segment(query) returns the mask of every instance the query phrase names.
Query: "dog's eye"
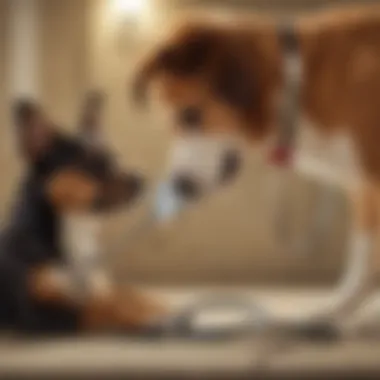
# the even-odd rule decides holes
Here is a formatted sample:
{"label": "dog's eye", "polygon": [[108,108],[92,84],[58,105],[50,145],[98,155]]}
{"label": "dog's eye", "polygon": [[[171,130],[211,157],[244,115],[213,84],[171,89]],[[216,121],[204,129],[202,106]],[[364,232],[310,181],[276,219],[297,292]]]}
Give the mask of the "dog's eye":
{"label": "dog's eye", "polygon": [[88,152],[86,161],[82,165],[82,169],[86,171],[89,174],[93,176],[98,179],[103,179],[112,174],[114,167],[114,165],[110,157],[96,152]]}
{"label": "dog's eye", "polygon": [[196,106],[190,106],[183,109],[179,112],[178,119],[179,124],[183,126],[184,128],[189,129],[195,129],[199,128],[202,122],[202,112],[200,108]]}

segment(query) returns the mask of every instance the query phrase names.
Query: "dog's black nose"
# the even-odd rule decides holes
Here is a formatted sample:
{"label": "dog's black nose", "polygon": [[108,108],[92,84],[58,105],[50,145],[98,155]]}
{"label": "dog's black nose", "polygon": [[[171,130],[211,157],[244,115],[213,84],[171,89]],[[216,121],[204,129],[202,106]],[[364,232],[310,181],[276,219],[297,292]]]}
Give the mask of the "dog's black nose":
{"label": "dog's black nose", "polygon": [[126,174],[124,181],[125,187],[127,191],[128,197],[133,197],[137,196],[143,191],[145,182],[142,176],[137,174],[128,174],[127,176]]}
{"label": "dog's black nose", "polygon": [[228,181],[234,178],[240,170],[242,162],[241,155],[237,150],[230,150],[225,153],[222,159],[221,174],[221,181],[224,182]]}
{"label": "dog's black nose", "polygon": [[188,175],[182,174],[180,174],[175,177],[173,181],[175,191],[182,196],[186,198],[190,198],[193,199],[199,196],[201,191],[200,186],[196,179]]}
{"label": "dog's black nose", "polygon": [[94,208],[98,211],[109,211],[134,201],[138,195],[140,195],[144,188],[144,180],[142,176],[128,173],[130,174],[121,174],[113,178],[111,178],[103,184],[101,192],[98,199],[96,199]]}

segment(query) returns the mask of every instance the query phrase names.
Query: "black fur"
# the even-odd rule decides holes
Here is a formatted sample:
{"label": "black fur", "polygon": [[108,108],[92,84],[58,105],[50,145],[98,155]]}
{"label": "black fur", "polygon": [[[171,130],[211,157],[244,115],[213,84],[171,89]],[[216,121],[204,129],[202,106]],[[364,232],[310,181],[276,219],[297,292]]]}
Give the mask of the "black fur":
{"label": "black fur", "polygon": [[[41,304],[32,300],[29,294],[28,275],[33,268],[52,263],[66,265],[64,253],[61,244],[61,220],[60,215],[51,203],[46,193],[46,183],[54,174],[67,167],[74,167],[97,179],[106,183],[108,178],[112,178],[115,168],[110,157],[104,152],[90,150],[78,139],[57,133],[49,147],[37,160],[28,162],[28,168],[22,181],[8,222],[3,229],[0,236],[0,328],[9,328],[28,333],[63,333],[76,331],[78,327],[78,309],[53,305]],[[25,112],[27,119],[31,116]],[[25,120],[20,116],[21,122]]]}

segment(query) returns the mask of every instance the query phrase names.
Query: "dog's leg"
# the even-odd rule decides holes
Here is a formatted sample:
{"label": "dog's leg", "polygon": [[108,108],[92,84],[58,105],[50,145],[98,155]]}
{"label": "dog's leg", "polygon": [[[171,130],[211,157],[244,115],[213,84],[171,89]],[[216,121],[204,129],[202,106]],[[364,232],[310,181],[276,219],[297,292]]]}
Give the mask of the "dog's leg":
{"label": "dog's leg", "polygon": [[77,297],[70,277],[65,275],[64,271],[54,266],[42,266],[44,267],[35,268],[31,271],[28,279],[30,296],[36,301],[53,305],[65,306],[78,309],[80,321],[79,322],[81,329],[88,331],[95,331],[111,329],[136,330],[143,329],[149,327],[163,319],[167,315],[165,310],[159,304],[143,294],[133,289],[114,289],[109,292],[97,292],[86,297]]}
{"label": "dog's leg", "polygon": [[102,329],[113,329],[127,331],[133,331],[137,332],[142,331],[147,328],[154,327],[156,323],[163,321],[167,315],[166,310],[147,296],[133,289],[118,289],[107,297],[99,295],[95,295],[89,298],[85,303],[83,307],[83,319],[82,321],[84,330],[91,331]]}
{"label": "dog's leg", "polygon": [[[348,243],[348,256],[346,260],[346,267],[339,283],[325,304],[320,306],[319,310],[300,314],[289,321],[279,321],[278,326],[274,324],[275,336],[284,336],[293,338],[298,336],[303,339],[336,339],[348,318],[353,316],[366,300],[373,289],[373,282],[376,271],[374,267],[376,227],[376,194],[373,184],[367,184],[351,198],[352,214],[352,225]],[[379,209],[380,207],[380,195],[379,197]]]}
{"label": "dog's leg", "polygon": [[[378,339],[380,330],[380,300],[377,291],[377,287],[374,286],[374,291],[370,298],[369,297],[367,307],[361,309],[352,321],[352,330],[354,334],[364,335],[366,338]],[[376,281],[380,273],[380,254],[379,256],[380,242],[380,188],[378,188],[374,196],[375,197],[377,216],[377,224],[376,229],[377,233],[376,238],[376,251],[373,262],[371,264],[374,272],[373,279]]]}
{"label": "dog's leg", "polygon": [[377,194],[373,184],[369,183],[362,187],[360,191],[353,195],[351,199],[352,211],[352,228],[349,235],[348,246],[348,255],[344,272],[337,289],[333,295],[331,301],[326,310],[326,316],[339,320],[349,316],[360,307],[372,290],[375,271],[374,268],[376,229],[376,200]]}
{"label": "dog's leg", "polygon": [[161,324],[169,315],[168,310],[158,300],[148,296],[136,290],[136,289],[129,288],[120,290],[119,291],[116,296],[116,300],[118,307],[117,312],[122,324],[126,324],[130,323],[132,327],[140,328],[153,327],[157,324]]}
{"label": "dog's leg", "polygon": [[29,272],[28,281],[28,287],[30,295],[35,301],[41,302],[63,304],[69,305],[73,304],[73,300],[75,297],[75,291],[70,276],[60,267],[49,265],[34,268]]}

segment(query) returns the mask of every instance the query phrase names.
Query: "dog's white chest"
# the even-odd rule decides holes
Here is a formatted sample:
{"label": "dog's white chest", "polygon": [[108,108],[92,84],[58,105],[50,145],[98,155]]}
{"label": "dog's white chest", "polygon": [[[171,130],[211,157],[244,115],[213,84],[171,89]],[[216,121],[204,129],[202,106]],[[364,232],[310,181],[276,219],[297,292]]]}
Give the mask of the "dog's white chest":
{"label": "dog's white chest", "polygon": [[308,121],[304,121],[299,131],[295,156],[294,166],[296,171],[302,174],[320,181],[330,184],[345,188],[350,188],[358,183],[362,175],[357,153],[352,140],[349,134],[342,132],[328,138],[319,133],[317,129]]}
{"label": "dog's white chest", "polygon": [[63,235],[63,241],[68,258],[69,265],[75,279],[84,289],[78,289],[78,291],[106,291],[110,286],[110,281],[103,267],[102,252],[100,242],[101,224],[101,220],[95,217],[86,215],[72,215],[64,218]]}

